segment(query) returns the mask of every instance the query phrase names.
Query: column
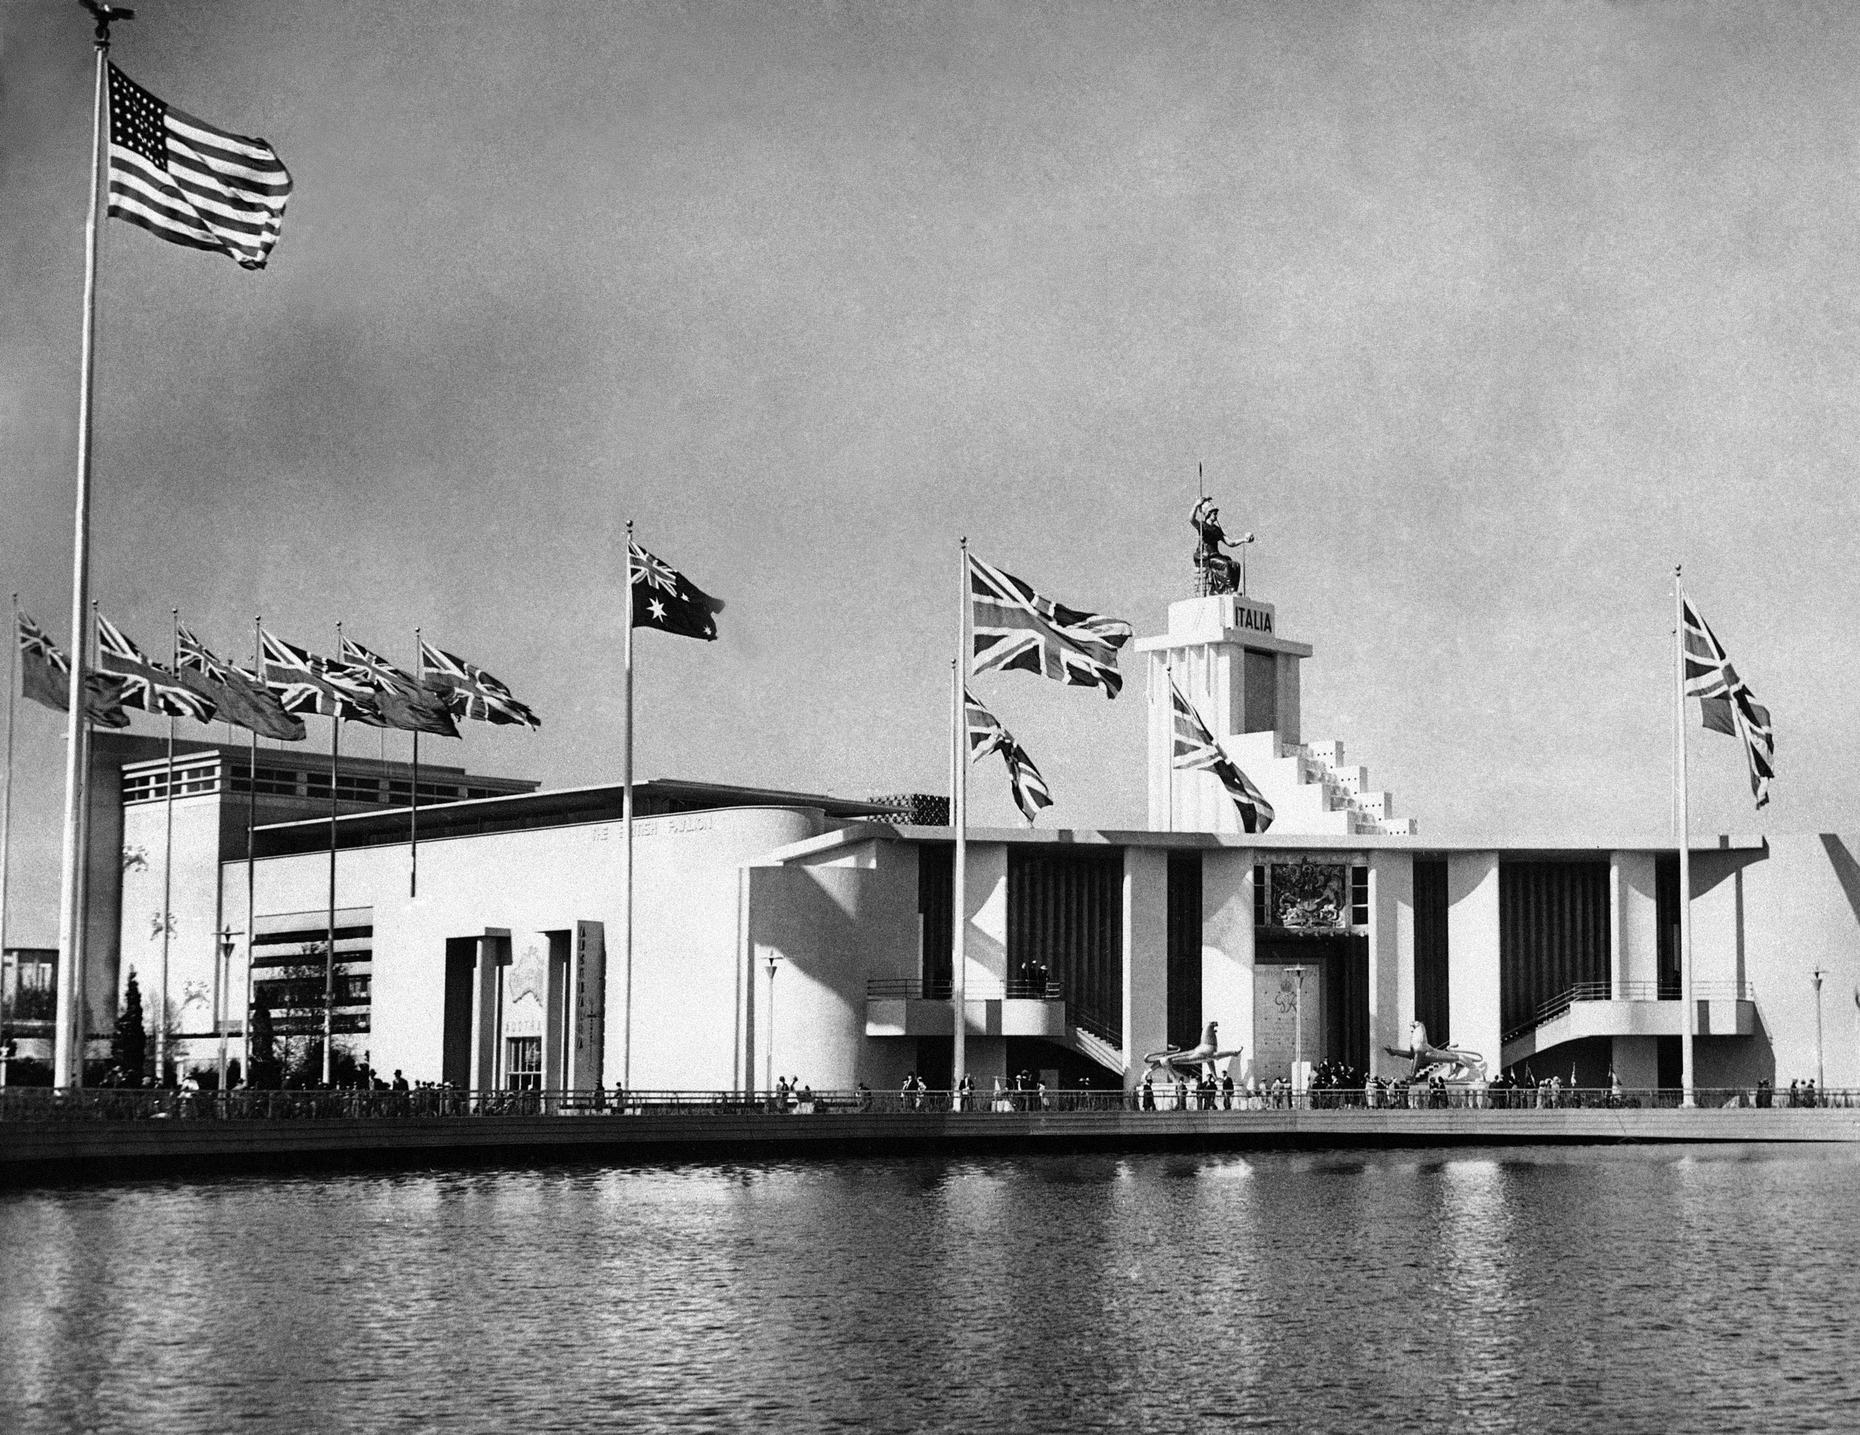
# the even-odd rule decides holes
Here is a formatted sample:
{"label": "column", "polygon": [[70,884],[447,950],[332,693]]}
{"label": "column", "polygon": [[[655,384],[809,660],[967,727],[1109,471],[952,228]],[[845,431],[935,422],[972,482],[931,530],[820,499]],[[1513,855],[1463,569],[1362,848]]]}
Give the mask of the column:
{"label": "column", "polygon": [[568,998],[569,934],[564,930],[538,933],[545,943],[547,954],[544,967],[542,1046],[542,1084],[545,1090],[561,1090],[573,1084],[567,1067],[566,1052],[572,1049],[572,1009]]}
{"label": "column", "polygon": [[475,1092],[493,1088],[499,1080],[499,1044],[502,1032],[504,969],[511,962],[509,929],[487,928],[477,942],[473,1006],[474,1041],[470,1085]]}
{"label": "column", "polygon": [[1393,1076],[1404,1063],[1387,1055],[1386,1047],[1406,1047],[1409,1027],[1414,1018],[1414,891],[1412,855],[1406,852],[1373,852],[1369,859],[1370,908],[1369,983],[1370,1072],[1378,1077]]}
{"label": "column", "polygon": [[1631,994],[1652,999],[1657,995],[1658,965],[1658,931],[1655,854],[1648,852],[1617,851],[1610,856],[1611,913],[1611,995],[1619,1000]]}
{"label": "column", "polygon": [[[1451,1044],[1483,1056],[1490,1074],[1497,1075],[1502,1055],[1500,1005],[1499,910],[1499,868],[1497,851],[1451,854],[1448,859],[1448,1001]],[[1439,1045],[1443,1039],[1430,1031],[1429,1039]]]}
{"label": "column", "polygon": [[1207,851],[1202,860],[1202,1009],[1205,1020],[1218,1021],[1221,1049],[1243,1049],[1237,1071],[1249,1070],[1253,1054],[1254,950],[1254,869],[1259,855],[1251,849]]}
{"label": "column", "polygon": [[983,995],[999,999],[1008,976],[1007,927],[1008,875],[1007,844],[999,842],[978,842],[971,840],[967,845],[965,900],[968,909],[967,960],[964,986],[972,1003]]}
{"label": "column", "polygon": [[1123,1041],[1126,1087],[1135,1086],[1141,1079],[1143,1055],[1167,1046],[1167,852],[1161,849],[1130,847],[1124,853],[1122,916],[1123,1004]]}

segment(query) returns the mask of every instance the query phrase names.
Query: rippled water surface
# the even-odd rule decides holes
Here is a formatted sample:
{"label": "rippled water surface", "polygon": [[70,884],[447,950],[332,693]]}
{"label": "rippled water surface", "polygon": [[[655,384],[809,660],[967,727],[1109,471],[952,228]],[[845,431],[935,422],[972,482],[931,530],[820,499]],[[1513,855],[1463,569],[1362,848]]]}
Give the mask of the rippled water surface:
{"label": "rippled water surface", "polygon": [[1606,1149],[1481,1152],[876,1159],[732,1166],[562,1167],[122,1184],[0,1193],[0,1431],[1030,1430],[1603,1431],[1860,1429],[1855,1310],[1860,1296],[1859,1153],[1837,1148]]}

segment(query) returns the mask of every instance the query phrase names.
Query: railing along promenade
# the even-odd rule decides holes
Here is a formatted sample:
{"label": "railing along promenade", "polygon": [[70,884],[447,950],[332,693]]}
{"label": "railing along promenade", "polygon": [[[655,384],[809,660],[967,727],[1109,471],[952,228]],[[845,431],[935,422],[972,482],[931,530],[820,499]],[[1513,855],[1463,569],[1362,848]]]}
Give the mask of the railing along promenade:
{"label": "railing along promenade", "polygon": [[[1577,1003],[1613,1001],[1658,1001],[1677,1002],[1682,1000],[1682,988],[1677,976],[1655,980],[1603,981],[1577,983],[1543,1002],[1527,1017],[1502,1034],[1502,1041],[1508,1043],[1562,1015]],[[1752,990],[1747,983],[1732,981],[1701,981],[1694,984],[1694,1001],[1752,999]]]}
{"label": "railing along promenade", "polygon": [[[669,1090],[471,1091],[439,1087],[404,1090],[337,1089],[196,1091],[108,1088],[0,1088],[0,1123],[363,1121],[398,1122],[474,1117],[562,1118],[804,1116],[1098,1113],[1400,1111],[1672,1110],[1683,1106],[1679,1089],[1533,1088],[1393,1088],[1259,1092],[1181,1089],[1169,1085],[1132,1090],[1090,1088],[977,1092],[861,1090],[766,1092]],[[1860,1110],[1860,1089],[1834,1089],[1809,1093],[1747,1088],[1697,1088],[1694,1102],[1698,1108]]]}

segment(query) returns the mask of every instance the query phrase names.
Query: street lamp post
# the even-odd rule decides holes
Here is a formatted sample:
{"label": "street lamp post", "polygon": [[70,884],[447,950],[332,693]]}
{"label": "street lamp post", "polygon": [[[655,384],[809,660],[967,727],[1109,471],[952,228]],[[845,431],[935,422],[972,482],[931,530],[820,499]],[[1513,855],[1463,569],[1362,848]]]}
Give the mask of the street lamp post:
{"label": "street lamp post", "polygon": [[769,1023],[768,1046],[765,1056],[765,1089],[771,1093],[775,1090],[774,1065],[773,1061],[775,1034],[775,977],[781,957],[771,949],[766,958],[769,981]]}
{"label": "street lamp post", "polygon": [[1823,1055],[1823,1034],[1821,993],[1824,970],[1817,967],[1812,974],[1816,1008],[1816,1083],[1817,1101],[1821,1101],[1825,1086]]}
{"label": "street lamp post", "polygon": [[1305,969],[1303,965],[1294,965],[1288,969],[1295,980],[1294,1018],[1295,1022],[1293,1080],[1294,1096],[1303,1089],[1300,1083],[1303,1063],[1302,1046],[1302,986]]}
{"label": "street lamp post", "polygon": [[229,927],[221,930],[216,950],[213,1004],[214,1029],[217,1041],[218,1091],[225,1092],[228,1081],[228,1041],[225,1018],[225,1002],[233,948],[233,932]]}

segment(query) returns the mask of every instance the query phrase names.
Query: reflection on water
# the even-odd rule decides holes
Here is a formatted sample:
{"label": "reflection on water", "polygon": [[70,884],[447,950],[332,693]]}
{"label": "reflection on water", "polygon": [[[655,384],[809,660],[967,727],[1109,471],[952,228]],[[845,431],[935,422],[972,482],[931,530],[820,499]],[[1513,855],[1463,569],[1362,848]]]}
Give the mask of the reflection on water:
{"label": "reflection on water", "polygon": [[867,1159],[787,1164],[468,1171],[155,1183],[0,1195],[0,1431],[740,1429],[745,1430],[989,1430],[1630,1431],[1860,1428],[1860,1389],[1851,1358],[1860,1293],[1860,1237],[1849,1214],[1860,1155],[1847,1149],[1600,1149],[1555,1151]]}

